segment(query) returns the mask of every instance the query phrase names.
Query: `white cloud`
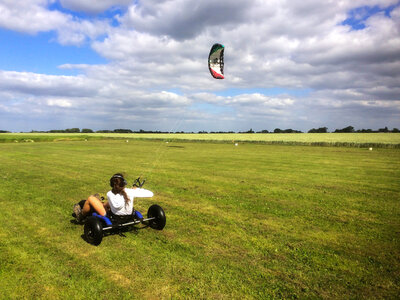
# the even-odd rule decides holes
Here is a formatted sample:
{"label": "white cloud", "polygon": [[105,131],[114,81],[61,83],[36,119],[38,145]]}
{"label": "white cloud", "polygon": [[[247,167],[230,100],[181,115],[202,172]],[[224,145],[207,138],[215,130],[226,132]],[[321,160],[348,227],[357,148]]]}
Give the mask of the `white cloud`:
{"label": "white cloud", "polygon": [[99,1],[87,0],[60,0],[61,5],[65,8],[75,11],[85,12],[93,14],[100,13],[105,11],[113,7],[126,6],[130,4],[134,0],[103,0]]}
{"label": "white cloud", "polygon": [[[128,7],[108,19],[92,16],[85,18],[48,8],[53,1],[35,0],[20,1],[0,0],[0,27],[32,34],[44,31],[56,31],[59,44],[79,45],[89,42],[93,50],[108,60],[109,64],[93,66],[87,64],[73,65],[67,62],[59,68],[70,70],[77,67],[83,75],[77,76],[60,76],[0,71],[0,92],[6,93],[0,113],[12,104],[14,109],[26,100],[33,109],[36,101],[60,113],[64,110],[66,120],[73,114],[101,115],[104,122],[124,121],[128,125],[139,121],[155,129],[159,126],[167,126],[169,120],[184,116],[187,123],[200,129],[202,122],[216,125],[214,116],[226,121],[225,130],[235,130],[246,124],[268,125],[304,129],[308,126],[318,126],[309,120],[320,119],[337,125],[343,120],[351,120],[350,113],[359,122],[367,116],[372,121],[377,114],[376,125],[387,116],[388,124],[399,124],[400,66],[400,5],[393,9],[388,17],[383,11],[370,16],[361,8],[353,18],[364,21],[365,29],[353,30],[350,25],[342,25],[353,9],[366,6],[386,8],[399,2],[390,0],[322,1],[313,0],[295,1],[276,0],[226,1],[191,1],[187,0],[149,1],[88,1],[64,0],[60,3],[67,9],[95,14],[119,6]],[[215,81],[208,73],[206,61],[209,49],[215,41],[225,44],[225,80]],[[242,93],[230,96],[216,96],[219,92],[227,89],[243,89]],[[268,94],[268,88],[283,90],[280,94]],[[306,95],[296,95],[296,90],[307,90]],[[267,90],[264,95],[259,89]]]}
{"label": "white cloud", "polygon": [[58,11],[51,11],[47,9],[48,0],[28,0],[24,1],[4,0],[0,0],[0,27],[21,32],[24,32],[32,34],[43,31],[49,31],[57,28],[68,22],[69,17]]}
{"label": "white cloud", "polygon": [[22,1],[0,0],[0,27],[20,32],[34,35],[40,32],[56,31],[58,35],[58,42],[64,45],[80,45],[89,40],[93,40],[102,35],[106,34],[110,28],[109,21],[99,20],[90,21],[78,18],[72,15],[55,10],[50,10],[47,6],[55,1],[53,0],[28,0]]}
{"label": "white cloud", "polygon": [[79,97],[92,96],[96,95],[98,89],[102,84],[95,81],[97,80],[90,79],[84,76],[61,76],[38,74],[25,72],[5,71],[0,71],[0,89],[3,91],[7,91],[19,95],[23,94],[36,97],[47,96],[60,96]]}
{"label": "white cloud", "polygon": [[65,108],[73,106],[70,100],[66,99],[48,99],[47,102],[48,105],[51,106],[57,106]]}
{"label": "white cloud", "polygon": [[81,45],[88,41],[92,41],[105,34],[110,30],[110,26],[108,21],[94,20],[95,21],[80,20],[70,19],[65,25],[57,27],[58,39],[59,43],[63,45]]}
{"label": "white cloud", "polygon": [[247,13],[255,0],[242,1],[238,0],[222,0],[218,1],[210,0],[196,1],[174,0],[169,1],[142,1],[129,7],[128,12],[121,20],[125,26],[156,35],[167,35],[174,39],[181,40],[194,38],[208,28],[215,26],[226,26],[231,27],[243,22],[249,17]]}

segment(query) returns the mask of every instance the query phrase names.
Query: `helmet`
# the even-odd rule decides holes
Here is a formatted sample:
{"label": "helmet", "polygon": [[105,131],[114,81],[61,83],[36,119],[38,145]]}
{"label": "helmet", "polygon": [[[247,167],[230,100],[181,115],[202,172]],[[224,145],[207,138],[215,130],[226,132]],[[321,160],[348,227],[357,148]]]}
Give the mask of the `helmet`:
{"label": "helmet", "polygon": [[113,189],[114,185],[113,182],[115,178],[120,178],[121,180],[120,185],[118,186],[123,187],[127,185],[127,181],[124,178],[122,174],[118,173],[116,174],[114,174],[110,179],[110,185]]}

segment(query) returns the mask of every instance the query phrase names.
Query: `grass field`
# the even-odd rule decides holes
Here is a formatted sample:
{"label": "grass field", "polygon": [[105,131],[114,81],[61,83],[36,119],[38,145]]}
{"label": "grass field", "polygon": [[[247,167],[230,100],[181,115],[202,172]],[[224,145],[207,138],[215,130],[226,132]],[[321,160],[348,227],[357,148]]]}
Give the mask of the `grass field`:
{"label": "grass field", "polygon": [[[363,298],[376,299],[399,298],[400,292],[400,149],[373,149],[342,147],[318,147],[254,144],[203,143],[130,140],[92,140],[74,141],[31,143],[0,143],[0,283],[2,299],[24,298],[61,299],[167,299],[171,298],[244,299],[294,298]],[[167,216],[167,224],[163,232],[146,229],[126,233],[126,237],[115,235],[105,237],[98,248],[88,244],[82,239],[83,227],[72,222],[71,212],[73,204],[95,192],[107,193],[109,177],[116,172],[123,172],[130,181],[142,174],[147,178],[146,187],[155,193],[154,199],[138,199],[136,208],[144,213],[153,202],[163,206]]]}
{"label": "grass field", "polygon": [[390,148],[400,148],[400,133],[324,133],[268,134],[259,134],[255,133],[251,134],[192,134],[182,133],[160,134],[148,134],[144,133],[136,134],[106,133],[98,133],[86,134],[78,133],[74,134],[44,133],[4,133],[0,135],[0,142],[28,142],[78,140],[111,139],[128,139],[151,140],[176,141],[188,141],[229,142],[227,143],[242,142],[273,144],[302,145],[329,146],[371,147]]}

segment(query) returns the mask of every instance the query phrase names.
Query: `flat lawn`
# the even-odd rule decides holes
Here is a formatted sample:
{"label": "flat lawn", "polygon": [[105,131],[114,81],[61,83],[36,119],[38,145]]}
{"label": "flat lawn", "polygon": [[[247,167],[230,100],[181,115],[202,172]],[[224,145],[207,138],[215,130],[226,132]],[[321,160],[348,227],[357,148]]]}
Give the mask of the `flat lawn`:
{"label": "flat lawn", "polygon": [[273,133],[265,134],[239,134],[235,133],[231,134],[195,134],[181,133],[161,134],[139,133],[133,134],[111,133],[93,133],[89,134],[79,133],[72,134],[68,133],[0,133],[0,142],[19,142],[42,141],[59,141],[72,140],[99,139],[110,138],[119,139],[123,138],[130,139],[174,141],[204,141],[227,142],[233,143],[238,142],[268,143],[283,144],[303,144],[307,145],[311,144],[348,146],[375,147],[395,147],[400,148],[400,133],[315,133],[277,134]]}
{"label": "flat lawn", "polygon": [[[0,276],[1,298],[119,299],[198,298],[223,299],[314,298],[399,298],[400,292],[400,150],[326,147],[244,144],[236,147],[232,144],[162,142],[156,141],[93,140],[81,141],[0,144]],[[149,228],[125,233],[126,237],[115,235],[105,237],[99,246],[93,246],[82,240],[83,226],[75,224],[71,215],[73,204],[95,192],[107,193],[110,175],[122,171],[130,181],[141,175],[147,178],[146,187],[156,193],[153,199],[136,199],[136,208],[144,214],[153,202],[163,206],[167,216],[167,225],[163,231],[155,231]]]}

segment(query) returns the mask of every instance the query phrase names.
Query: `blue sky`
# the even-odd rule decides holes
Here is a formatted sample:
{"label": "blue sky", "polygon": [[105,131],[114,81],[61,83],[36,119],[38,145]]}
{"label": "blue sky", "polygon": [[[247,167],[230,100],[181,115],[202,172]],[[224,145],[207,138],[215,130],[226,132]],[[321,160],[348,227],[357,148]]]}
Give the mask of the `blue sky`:
{"label": "blue sky", "polygon": [[[239,1],[183,1],[179,0],[150,2],[122,0],[109,0],[102,2],[67,0],[58,1],[30,0],[13,4],[0,0],[0,8],[5,12],[0,19],[0,130],[19,131],[62,129],[72,127],[99,129],[129,128],[135,130],[167,130],[179,119],[180,131],[234,131],[288,128],[303,130],[325,126],[332,130],[352,125],[356,128],[400,127],[400,72],[398,68],[400,61],[400,6],[398,1],[350,1],[344,5],[310,0],[288,5],[284,1],[271,3],[254,0],[243,3]],[[215,41],[225,44],[226,63],[224,80],[214,80],[208,73],[206,62],[209,49]],[[218,15],[212,14],[218,9]]]}
{"label": "blue sky", "polygon": [[348,13],[348,18],[342,22],[342,25],[349,25],[354,30],[361,30],[366,28],[365,22],[372,16],[378,14],[384,14],[388,18],[390,18],[391,13],[393,9],[398,7],[399,3],[385,7],[380,7],[379,5],[369,6],[362,6],[351,9]]}
{"label": "blue sky", "polygon": [[77,64],[104,64],[108,61],[99,55],[87,44],[78,46],[74,45],[60,45],[56,40],[54,32],[39,33],[32,35],[12,31],[3,29],[0,29],[0,42],[2,46],[0,48],[0,69],[12,71],[23,71],[47,74],[64,75],[70,75],[71,71],[63,70],[57,67],[66,63]]}

